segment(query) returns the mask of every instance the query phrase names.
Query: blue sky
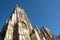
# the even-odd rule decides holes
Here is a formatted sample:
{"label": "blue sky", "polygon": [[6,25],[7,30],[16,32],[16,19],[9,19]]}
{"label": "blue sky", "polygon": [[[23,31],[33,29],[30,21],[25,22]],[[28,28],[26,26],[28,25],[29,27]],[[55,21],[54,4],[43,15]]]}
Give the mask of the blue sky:
{"label": "blue sky", "polygon": [[60,0],[0,0],[0,32],[6,20],[10,17],[12,12],[15,7],[16,3],[17,4],[24,9],[32,25],[35,26],[35,24],[39,27],[37,28],[42,28],[40,27],[44,26],[48,27],[51,31],[53,33],[56,35],[59,35],[60,33]]}

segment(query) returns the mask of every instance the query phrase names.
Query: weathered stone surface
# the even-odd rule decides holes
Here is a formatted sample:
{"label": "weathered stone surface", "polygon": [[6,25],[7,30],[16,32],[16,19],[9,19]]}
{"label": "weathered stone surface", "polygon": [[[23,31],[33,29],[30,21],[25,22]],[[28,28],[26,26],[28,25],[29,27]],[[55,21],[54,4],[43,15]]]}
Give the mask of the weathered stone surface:
{"label": "weathered stone surface", "polygon": [[41,29],[35,28],[37,27],[33,28],[25,13],[24,10],[17,6],[16,6],[12,13],[11,18],[10,16],[10,20],[9,18],[8,20],[3,27],[1,32],[0,33],[0,40],[60,40],[60,36],[56,36],[52,33],[50,31],[47,27],[42,27]]}

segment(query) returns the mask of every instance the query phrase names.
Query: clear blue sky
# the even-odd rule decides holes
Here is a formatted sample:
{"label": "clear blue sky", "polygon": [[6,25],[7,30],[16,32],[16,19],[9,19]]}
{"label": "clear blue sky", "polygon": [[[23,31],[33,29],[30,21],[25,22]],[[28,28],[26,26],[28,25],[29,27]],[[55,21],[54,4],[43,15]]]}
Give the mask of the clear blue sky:
{"label": "clear blue sky", "polygon": [[15,7],[16,3],[17,4],[25,10],[28,17],[33,26],[36,24],[39,28],[40,28],[45,25],[47,27],[51,30],[51,32],[55,34],[55,35],[59,35],[60,33],[60,0],[0,0],[0,31],[3,26],[5,22],[10,16],[12,12]]}

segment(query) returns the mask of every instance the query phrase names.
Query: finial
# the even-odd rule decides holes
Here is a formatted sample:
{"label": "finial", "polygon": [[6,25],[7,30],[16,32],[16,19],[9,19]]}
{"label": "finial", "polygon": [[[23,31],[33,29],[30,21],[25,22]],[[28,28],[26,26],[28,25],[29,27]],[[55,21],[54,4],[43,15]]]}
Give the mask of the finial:
{"label": "finial", "polygon": [[35,26],[36,27],[37,27],[36,23]]}
{"label": "finial", "polygon": [[18,7],[18,4],[16,4],[16,7]]}

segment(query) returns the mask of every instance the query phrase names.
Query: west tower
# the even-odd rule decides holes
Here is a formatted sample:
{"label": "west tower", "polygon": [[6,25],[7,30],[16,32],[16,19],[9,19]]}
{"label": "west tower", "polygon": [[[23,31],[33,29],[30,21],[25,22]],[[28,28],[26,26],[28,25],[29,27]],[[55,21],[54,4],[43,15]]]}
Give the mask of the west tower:
{"label": "west tower", "polygon": [[40,30],[39,28],[35,26],[35,28],[33,27],[32,26],[30,22],[27,17],[26,13],[25,13],[24,9],[23,9],[19,7],[18,6],[17,4],[13,11],[10,17],[3,26],[2,31],[0,33],[0,40],[60,40],[60,37],[56,37],[55,35],[51,33],[49,29],[46,27],[42,27]]}
{"label": "west tower", "polygon": [[13,11],[11,16],[10,19],[7,20],[9,21],[5,22],[8,24],[6,28],[7,28],[6,31],[4,40],[30,40],[30,36],[29,36],[32,30],[32,28],[31,24],[28,19],[24,11],[24,10],[19,7],[18,6],[17,4]]}

